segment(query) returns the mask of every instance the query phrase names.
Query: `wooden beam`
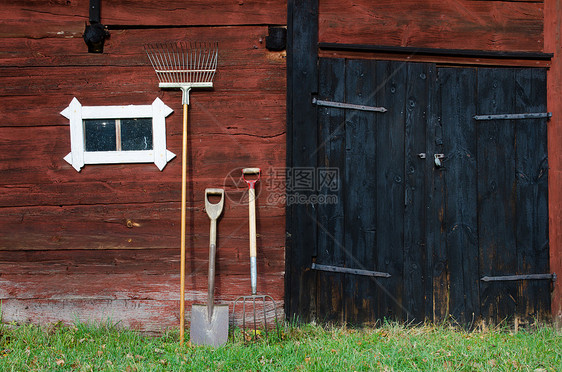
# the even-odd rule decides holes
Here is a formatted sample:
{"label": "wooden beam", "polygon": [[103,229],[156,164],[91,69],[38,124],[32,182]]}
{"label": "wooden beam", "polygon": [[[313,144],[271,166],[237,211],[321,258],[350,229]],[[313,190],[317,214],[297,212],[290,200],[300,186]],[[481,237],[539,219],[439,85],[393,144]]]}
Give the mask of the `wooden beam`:
{"label": "wooden beam", "polygon": [[[545,52],[554,53],[551,67],[547,76],[547,103],[548,109],[553,115],[548,125],[548,148],[549,176],[549,213],[550,271],[559,275],[562,271],[562,150],[562,104],[560,98],[562,94],[562,11],[562,0],[545,1],[544,11],[545,29]],[[554,286],[552,297],[552,312],[557,321],[562,325],[562,289],[558,281]]]}
{"label": "wooden beam", "polygon": [[377,1],[363,0],[326,0],[320,2],[319,41],[326,42],[373,44],[374,39],[380,45],[425,47],[438,48],[457,48],[510,51],[527,50],[539,52],[543,50],[543,4],[527,2],[454,0],[407,0],[403,1],[381,0]]}
{"label": "wooden beam", "polygon": [[412,55],[450,56],[454,57],[475,58],[510,59],[550,60],[555,55],[552,53],[530,52],[496,51],[461,49],[449,49],[431,48],[381,45],[359,44],[331,43],[321,42],[318,46],[322,50],[346,51],[381,52]]}
{"label": "wooden beam", "polygon": [[[318,91],[317,51],[318,35],[318,0],[289,0],[288,6],[289,12],[288,23],[287,94],[287,166],[291,168],[316,166],[316,158],[317,138],[316,127],[317,107],[311,104],[312,94]],[[309,204],[294,204],[287,207],[287,238],[286,300],[287,304],[286,313],[287,317],[299,316],[303,320],[308,320],[314,308],[316,297],[315,292],[316,276],[310,269],[313,252],[316,246],[316,210]]]}
{"label": "wooden beam", "polygon": [[433,54],[407,53],[386,51],[331,50],[330,49],[319,49],[319,58],[338,58],[361,59],[371,59],[397,61],[435,63],[441,65],[459,65],[482,66],[526,67],[541,67],[548,68],[551,64],[551,59],[495,58],[491,56],[481,56],[441,55],[437,53]]}

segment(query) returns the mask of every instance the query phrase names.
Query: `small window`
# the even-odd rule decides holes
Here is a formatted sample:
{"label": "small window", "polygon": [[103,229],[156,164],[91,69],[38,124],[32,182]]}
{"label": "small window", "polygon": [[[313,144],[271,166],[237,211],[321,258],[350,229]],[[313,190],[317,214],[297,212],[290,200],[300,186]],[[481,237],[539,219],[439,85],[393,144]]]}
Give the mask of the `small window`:
{"label": "small window", "polygon": [[150,105],[108,106],[82,106],[75,97],[71,103],[61,114],[70,120],[71,138],[71,152],[64,159],[71,164],[78,172],[86,164],[144,163],[153,161],[161,171],[168,162],[176,156],[166,149],[165,119],[173,111],[158,98]]}
{"label": "small window", "polygon": [[85,147],[85,151],[120,151],[149,150],[153,150],[153,144],[152,118],[136,118],[134,119],[88,119],[84,120]]}

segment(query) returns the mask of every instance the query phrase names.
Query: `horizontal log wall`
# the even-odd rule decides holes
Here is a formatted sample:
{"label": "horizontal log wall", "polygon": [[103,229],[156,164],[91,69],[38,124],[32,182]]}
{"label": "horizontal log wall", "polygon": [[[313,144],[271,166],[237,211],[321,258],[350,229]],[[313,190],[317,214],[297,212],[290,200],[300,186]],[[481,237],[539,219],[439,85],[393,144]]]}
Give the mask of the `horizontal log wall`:
{"label": "horizontal log wall", "polygon": [[360,0],[326,0],[319,2],[319,41],[329,43],[362,44],[453,49],[464,49],[502,51],[543,51],[543,2],[447,0],[412,0],[402,1],[384,0],[380,1]]}
{"label": "horizontal log wall", "polygon": [[[143,43],[176,40],[219,41],[219,63],[213,90],[192,90],[188,138],[187,285],[188,315],[192,302],[206,302],[209,220],[204,210],[204,188],[225,187],[227,196],[223,217],[218,226],[216,301],[231,302],[238,296],[250,293],[246,185],[239,181],[240,167],[259,166],[264,169],[258,201],[258,291],[272,295],[279,304],[283,304],[284,254],[284,206],[275,201],[279,192],[267,170],[285,167],[285,52],[270,52],[264,47],[269,25],[286,24],[286,3],[282,1],[202,1],[196,2],[102,1],[101,21],[111,29],[102,54],[88,54],[82,35],[88,16],[88,0],[39,2],[21,0],[2,5],[0,23],[2,50],[0,57],[0,175],[0,293],[3,321],[40,323],[107,320],[150,332],[178,326],[179,272],[182,111],[180,90],[159,90],[157,78],[143,50]],[[71,151],[68,120],[59,114],[75,97],[86,106],[150,104],[157,96],[175,111],[167,120],[167,148],[178,156],[160,172],[154,164],[86,165],[79,174],[62,158]]]}

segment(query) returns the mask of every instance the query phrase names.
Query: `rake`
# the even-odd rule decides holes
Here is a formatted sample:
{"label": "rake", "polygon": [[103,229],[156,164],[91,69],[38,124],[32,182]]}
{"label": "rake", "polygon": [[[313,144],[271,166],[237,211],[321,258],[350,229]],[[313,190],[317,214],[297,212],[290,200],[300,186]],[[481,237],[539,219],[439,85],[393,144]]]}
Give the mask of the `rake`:
{"label": "rake", "polygon": [[159,79],[159,88],[179,88],[182,92],[183,118],[182,141],[182,176],[181,229],[180,281],[180,344],[184,343],[185,305],[185,238],[186,216],[186,203],[187,153],[187,136],[189,93],[192,88],[212,88],[214,76],[216,72],[218,56],[218,43],[192,42],[169,42],[165,43],[147,44],[143,47]]}

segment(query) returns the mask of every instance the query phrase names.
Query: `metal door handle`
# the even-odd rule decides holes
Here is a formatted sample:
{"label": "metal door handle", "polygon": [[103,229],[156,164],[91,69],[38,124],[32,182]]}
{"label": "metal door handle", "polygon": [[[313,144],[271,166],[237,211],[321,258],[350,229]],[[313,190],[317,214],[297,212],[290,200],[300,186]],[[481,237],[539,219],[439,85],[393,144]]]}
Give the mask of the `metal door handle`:
{"label": "metal door handle", "polygon": [[434,162],[436,167],[438,168],[442,167],[442,164],[441,159],[444,159],[444,154],[434,154]]}

